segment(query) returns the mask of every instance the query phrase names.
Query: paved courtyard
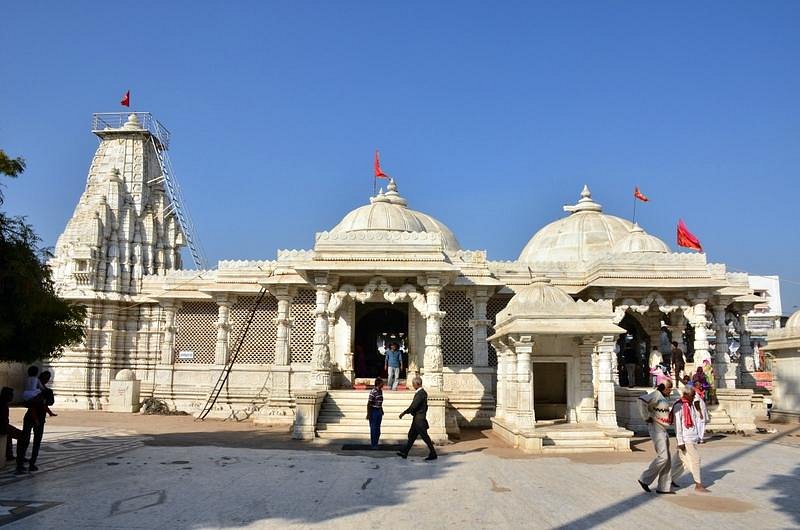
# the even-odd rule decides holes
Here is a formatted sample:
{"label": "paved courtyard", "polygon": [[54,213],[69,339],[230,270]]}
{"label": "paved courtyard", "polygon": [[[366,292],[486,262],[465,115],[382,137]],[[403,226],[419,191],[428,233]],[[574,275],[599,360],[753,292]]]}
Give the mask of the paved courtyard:
{"label": "paved courtyard", "polygon": [[738,528],[795,528],[800,526],[800,426],[781,426],[776,434],[717,437],[702,448],[705,479],[713,493],[708,496],[693,495],[688,476],[680,481],[685,487],[672,497],[641,492],[635,480],[652,455],[649,441],[636,439],[634,452],[626,454],[586,454],[562,457],[529,457],[505,447],[484,430],[465,433],[465,439],[442,449],[438,462],[422,462],[422,448],[405,462],[389,451],[342,450],[342,445],[293,443],[283,431],[254,429],[250,424],[213,421],[198,423],[189,418],[66,412],[50,420],[38,474],[17,478],[7,471],[0,476],[0,524],[11,528],[283,528],[292,527],[361,528],[440,528],[448,526],[487,528],[637,528],[657,525]]}

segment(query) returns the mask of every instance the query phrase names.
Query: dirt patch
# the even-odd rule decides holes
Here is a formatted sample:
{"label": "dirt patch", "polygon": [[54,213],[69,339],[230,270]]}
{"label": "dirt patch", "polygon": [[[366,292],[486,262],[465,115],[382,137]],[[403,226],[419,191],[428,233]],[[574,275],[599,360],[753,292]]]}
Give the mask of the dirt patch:
{"label": "dirt patch", "polygon": [[747,502],[732,498],[724,497],[719,497],[707,494],[691,494],[686,496],[680,495],[665,496],[669,502],[688,509],[706,512],[731,513],[742,513],[755,509],[756,505]]}

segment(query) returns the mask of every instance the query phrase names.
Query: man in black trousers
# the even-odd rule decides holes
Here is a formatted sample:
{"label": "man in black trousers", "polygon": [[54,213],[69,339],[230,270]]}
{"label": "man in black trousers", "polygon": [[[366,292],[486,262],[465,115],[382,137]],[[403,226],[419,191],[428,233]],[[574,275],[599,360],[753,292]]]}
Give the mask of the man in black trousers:
{"label": "man in black trousers", "polygon": [[[39,471],[36,462],[43,436],[45,421],[48,407],[54,404],[54,395],[51,389],[46,387],[51,377],[50,371],[44,371],[38,376],[44,389],[24,415],[22,433],[17,442],[17,462],[15,474],[21,475],[26,473],[24,462],[31,435],[33,432],[33,443],[28,471],[32,472]],[[36,406],[36,411],[30,410]]]}
{"label": "man in black trousers", "polygon": [[408,434],[408,441],[406,447],[396,454],[405,459],[417,437],[421,437],[429,449],[429,455],[424,459],[428,461],[437,459],[437,454],[433,444],[427,432],[429,427],[426,417],[428,407],[427,402],[427,393],[422,387],[422,379],[418,376],[412,380],[412,385],[415,390],[415,395],[410,406],[399,416],[402,419],[405,414],[411,414],[413,417],[411,427]]}

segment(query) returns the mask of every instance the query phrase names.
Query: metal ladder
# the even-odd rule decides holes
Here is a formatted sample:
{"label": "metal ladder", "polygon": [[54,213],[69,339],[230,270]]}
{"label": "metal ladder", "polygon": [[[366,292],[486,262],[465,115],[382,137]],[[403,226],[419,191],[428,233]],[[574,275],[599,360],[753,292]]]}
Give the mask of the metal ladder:
{"label": "metal ladder", "polygon": [[231,371],[235,363],[255,316],[256,312],[267,293],[267,287],[262,287],[247,320],[244,328],[238,338],[235,350],[229,357],[228,361],[211,391],[205,404],[199,415],[195,419],[195,421],[204,420],[212,409],[228,379]]}
{"label": "metal ladder", "polygon": [[154,119],[155,125],[151,130],[150,138],[158,159],[162,176],[149,182],[164,182],[170,205],[165,212],[165,216],[172,212],[175,213],[180,228],[184,236],[195,267],[200,270],[206,270],[206,258],[198,240],[196,239],[194,226],[188,211],[185,207],[180,187],[175,176],[170,159],[167,152],[168,146],[168,138],[166,130],[162,131],[162,126]]}

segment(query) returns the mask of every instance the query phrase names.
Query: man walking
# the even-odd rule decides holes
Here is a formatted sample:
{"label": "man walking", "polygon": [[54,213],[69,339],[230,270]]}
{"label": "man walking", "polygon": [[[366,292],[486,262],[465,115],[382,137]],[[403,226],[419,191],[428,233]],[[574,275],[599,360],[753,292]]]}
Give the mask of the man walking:
{"label": "man walking", "polygon": [[24,416],[22,433],[18,439],[16,460],[17,462],[15,474],[21,475],[26,473],[24,462],[31,435],[33,432],[33,444],[28,471],[32,472],[39,471],[36,462],[41,444],[48,407],[54,404],[54,396],[52,390],[46,387],[50,380],[52,374],[48,371],[44,371],[39,376],[42,388],[41,395],[36,398]]}
{"label": "man walking", "polygon": [[649,466],[642,474],[638,481],[639,485],[647,492],[651,491],[649,486],[657,479],[657,493],[664,494],[670,494],[675,493],[670,490],[671,478],[671,465],[669,449],[669,434],[667,429],[670,424],[670,405],[668,399],[672,391],[672,380],[667,380],[658,385],[657,389],[649,394],[639,397],[642,417],[648,423],[648,430],[656,451],[656,456]]}
{"label": "man walking", "polygon": [[392,390],[396,390],[399,383],[400,373],[403,367],[402,358],[402,350],[399,349],[399,344],[396,342],[392,342],[389,349],[386,353],[385,360],[385,369],[387,370],[388,378],[387,386]]}
{"label": "man walking", "polygon": [[367,406],[367,414],[366,418],[369,422],[370,428],[370,434],[371,448],[374,449],[378,448],[381,431],[380,430],[383,413],[382,405],[383,401],[383,397],[382,388],[384,384],[382,378],[376,378],[374,387],[369,394]]}
{"label": "man walking", "polygon": [[700,458],[697,446],[702,440],[699,427],[704,422],[703,413],[700,402],[695,400],[695,392],[692,386],[686,385],[683,390],[681,399],[673,405],[672,414],[674,418],[677,448],[677,458],[672,465],[672,480],[675,487],[679,486],[674,482],[688,469],[693,477],[695,485],[695,493],[710,493],[703,485],[701,479]]}
{"label": "man walking", "polygon": [[427,432],[429,426],[426,417],[428,407],[427,402],[427,393],[422,387],[422,379],[418,376],[413,379],[412,384],[415,391],[414,397],[410,406],[398,416],[402,419],[405,414],[411,414],[413,417],[411,426],[408,433],[408,440],[404,449],[396,454],[405,459],[417,437],[420,437],[428,447],[429,453],[425,460],[429,461],[438,459],[438,457],[433,444]]}
{"label": "man walking", "polygon": [[670,344],[672,344],[671,356],[671,360],[673,367],[673,374],[676,380],[680,380],[685,369],[685,358],[683,352],[679,347],[678,342],[674,341]]}

